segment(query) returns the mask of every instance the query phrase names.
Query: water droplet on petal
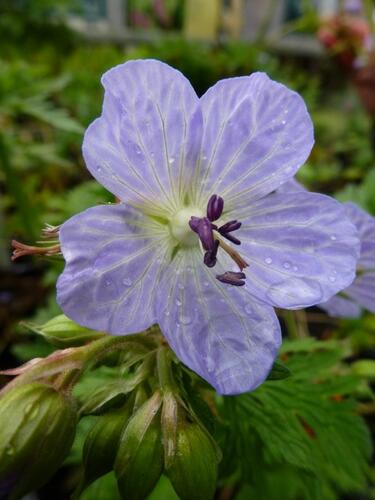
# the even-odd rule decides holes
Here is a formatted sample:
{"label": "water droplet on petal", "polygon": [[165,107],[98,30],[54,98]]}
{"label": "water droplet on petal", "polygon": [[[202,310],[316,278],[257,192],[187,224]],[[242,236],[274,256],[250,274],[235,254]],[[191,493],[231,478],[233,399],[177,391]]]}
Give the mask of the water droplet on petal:
{"label": "water droplet on petal", "polygon": [[286,260],[283,264],[283,267],[286,269],[290,269],[291,267],[291,263],[287,261]]}
{"label": "water droplet on petal", "polygon": [[180,315],[179,318],[180,323],[183,325],[189,325],[192,321],[191,317],[187,315]]}
{"label": "water droplet on petal", "polygon": [[281,124],[282,122],[282,125],[285,125],[286,124],[286,120],[282,120]]}
{"label": "water droplet on petal", "polygon": [[293,266],[293,270],[296,271],[298,271],[298,266]]}
{"label": "water droplet on petal", "polygon": [[169,160],[169,164],[173,164],[175,160],[172,156]]}
{"label": "water droplet on petal", "polygon": [[132,282],[130,278],[124,278],[122,281],[122,282],[125,286],[129,286],[133,283]]}
{"label": "water droplet on petal", "polygon": [[333,242],[334,241],[338,239],[337,238],[335,235],[331,235],[330,238]]}
{"label": "water droplet on petal", "polygon": [[329,281],[333,283],[333,282],[337,281],[336,280],[335,276],[329,276]]}
{"label": "water droplet on petal", "polygon": [[180,290],[184,290],[185,288],[185,287],[181,282],[180,284],[179,282],[178,287]]}
{"label": "water droplet on petal", "polygon": [[97,167],[96,165],[96,170],[99,174],[102,170],[102,167],[99,165]]}
{"label": "water droplet on petal", "polygon": [[206,287],[207,287],[211,284],[207,281],[206,281],[202,284]]}
{"label": "water droplet on petal", "polygon": [[182,304],[181,300],[177,299],[176,298],[176,303],[178,307],[182,306]]}
{"label": "water droplet on petal", "polygon": [[111,285],[111,281],[110,280],[106,280],[105,282],[105,286],[108,287]]}
{"label": "water droplet on petal", "polygon": [[166,310],[165,313],[166,316],[169,316],[170,315],[170,311],[168,310]]}
{"label": "water droplet on petal", "polygon": [[273,260],[272,262],[272,258],[268,257],[264,259],[265,263],[270,264],[272,264]]}
{"label": "water droplet on petal", "polygon": [[244,307],[246,313],[248,314],[252,314],[253,312],[253,308],[251,304],[249,304],[245,305],[245,309]]}

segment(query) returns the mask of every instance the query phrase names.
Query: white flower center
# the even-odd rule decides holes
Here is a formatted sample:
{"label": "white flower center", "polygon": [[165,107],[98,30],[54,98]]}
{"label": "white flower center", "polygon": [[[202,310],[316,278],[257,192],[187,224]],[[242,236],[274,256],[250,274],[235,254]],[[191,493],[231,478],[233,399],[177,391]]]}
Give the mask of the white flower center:
{"label": "white flower center", "polygon": [[199,244],[199,239],[196,233],[193,232],[189,225],[189,222],[192,216],[198,217],[202,217],[204,213],[201,209],[194,207],[185,207],[177,212],[171,217],[170,222],[170,230],[173,237],[180,243],[185,246],[189,246],[190,247]]}

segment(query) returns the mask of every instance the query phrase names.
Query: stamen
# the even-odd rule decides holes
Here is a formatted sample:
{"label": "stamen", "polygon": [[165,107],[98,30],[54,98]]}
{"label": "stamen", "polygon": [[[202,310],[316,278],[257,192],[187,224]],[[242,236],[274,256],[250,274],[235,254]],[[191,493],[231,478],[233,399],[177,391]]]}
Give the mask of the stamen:
{"label": "stamen", "polygon": [[218,229],[219,233],[223,235],[227,233],[232,232],[240,228],[242,224],[242,223],[236,220],[233,220],[228,222],[223,225]]}
{"label": "stamen", "polygon": [[207,267],[211,267],[210,268],[215,266],[217,261],[217,253],[219,245],[219,241],[215,240],[214,246],[213,250],[209,251],[206,252],[204,256],[204,263]]}
{"label": "stamen", "polygon": [[247,267],[250,265],[241,257],[239,253],[230,246],[223,241],[224,240],[219,240],[220,247],[234,260],[238,266],[240,270],[241,271]]}
{"label": "stamen", "polygon": [[189,225],[192,230],[196,233],[198,233],[198,229],[199,223],[201,219],[199,217],[193,216],[192,216],[189,221]]}
{"label": "stamen", "polygon": [[224,283],[236,286],[241,286],[245,285],[245,281],[242,280],[246,279],[246,276],[244,273],[240,272],[232,272],[228,271],[220,275],[216,275],[216,279]]}
{"label": "stamen", "polygon": [[27,255],[41,255],[50,256],[61,253],[61,249],[60,244],[49,246],[44,247],[32,246],[21,243],[16,240],[12,240],[11,244],[14,250],[11,259],[13,261],[20,257]]}
{"label": "stamen", "polygon": [[214,194],[210,198],[207,205],[207,217],[211,222],[216,220],[219,219],[222,214],[224,206],[224,202],[223,198],[219,197],[220,196]]}
{"label": "stamen", "polygon": [[204,217],[204,218],[200,219],[199,224],[198,222],[197,230],[199,237],[204,249],[210,251],[214,250],[215,242],[213,232],[212,225],[208,218]]}
{"label": "stamen", "polygon": [[240,245],[241,243],[241,241],[232,235],[228,233],[226,234],[222,234],[223,238],[224,237],[233,243],[237,245]]}

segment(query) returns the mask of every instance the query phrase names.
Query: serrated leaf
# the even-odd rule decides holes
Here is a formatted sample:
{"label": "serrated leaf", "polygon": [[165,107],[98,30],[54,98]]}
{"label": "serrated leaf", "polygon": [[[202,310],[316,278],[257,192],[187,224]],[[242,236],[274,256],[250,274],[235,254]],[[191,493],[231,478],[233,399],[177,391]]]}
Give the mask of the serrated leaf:
{"label": "serrated leaf", "polygon": [[[283,491],[283,498],[291,499],[298,498],[317,500],[321,498],[336,499],[339,492],[365,491],[371,451],[371,439],[364,421],[356,413],[356,402],[348,396],[358,389],[359,377],[349,374],[341,375],[340,358],[344,354],[339,345],[330,346],[326,351],[322,342],[317,350],[301,351],[299,346],[290,348],[284,364],[293,371],[293,376],[281,382],[267,382],[252,393],[223,400],[222,414],[230,421],[220,444],[225,451],[222,473],[241,474],[243,481],[249,481],[250,497],[266,500],[277,497],[277,491]],[[233,466],[233,460],[238,464]]]}

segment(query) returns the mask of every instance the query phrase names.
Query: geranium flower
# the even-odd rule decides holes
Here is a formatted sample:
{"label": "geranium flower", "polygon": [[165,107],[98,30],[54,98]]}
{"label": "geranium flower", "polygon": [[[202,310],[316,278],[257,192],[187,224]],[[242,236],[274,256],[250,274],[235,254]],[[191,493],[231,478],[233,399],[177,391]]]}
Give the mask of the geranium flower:
{"label": "geranium flower", "polygon": [[273,307],[301,308],[325,301],[354,280],[358,246],[356,231],[337,202],[323,195],[307,193],[277,194],[275,190],[293,176],[309,155],[313,142],[313,127],[304,103],[299,95],[261,73],[220,81],[199,99],[188,81],[181,73],[157,60],[131,61],[111,69],[101,78],[105,91],[102,115],[90,125],[84,137],[83,154],[91,174],[119,199],[122,203],[91,208],[63,223],[60,232],[60,243],[67,265],[57,284],[58,301],[65,313],[79,324],[117,335],[140,332],[156,322],[180,360],[224,394],[234,394],[254,389],[267,377],[281,342],[280,327]]}
{"label": "geranium flower", "polygon": [[357,228],[361,242],[360,257],[357,264],[357,276],[353,283],[339,294],[319,306],[327,312],[330,316],[339,317],[358,317],[361,313],[362,308],[375,312],[375,219],[352,202],[344,204],[346,214]]}

